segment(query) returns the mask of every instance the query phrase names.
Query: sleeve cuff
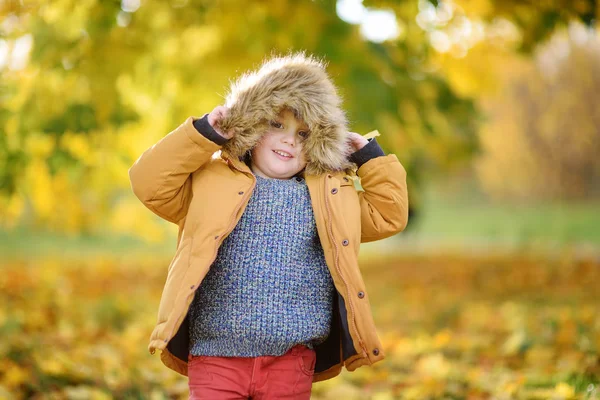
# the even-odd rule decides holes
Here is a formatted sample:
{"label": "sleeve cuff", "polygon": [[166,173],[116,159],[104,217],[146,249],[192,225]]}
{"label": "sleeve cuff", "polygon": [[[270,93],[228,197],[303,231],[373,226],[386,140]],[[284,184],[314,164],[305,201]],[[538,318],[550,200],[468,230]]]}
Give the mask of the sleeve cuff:
{"label": "sleeve cuff", "polygon": [[349,158],[351,162],[356,164],[359,169],[363,164],[372,159],[381,156],[385,156],[384,152],[377,142],[376,138],[372,138],[363,148],[351,154]]}
{"label": "sleeve cuff", "polygon": [[208,121],[208,113],[201,118],[194,120],[193,125],[199,133],[216,144],[221,145],[225,144],[229,140],[216,132],[213,128]]}

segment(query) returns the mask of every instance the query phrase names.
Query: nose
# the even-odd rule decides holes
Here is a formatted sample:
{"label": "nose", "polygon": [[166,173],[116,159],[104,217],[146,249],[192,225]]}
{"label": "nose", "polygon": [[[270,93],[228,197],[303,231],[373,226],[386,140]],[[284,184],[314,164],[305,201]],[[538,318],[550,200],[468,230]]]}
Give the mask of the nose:
{"label": "nose", "polygon": [[291,131],[286,131],[284,135],[282,137],[282,142],[286,143],[293,147],[295,147],[296,143],[296,136],[295,132]]}

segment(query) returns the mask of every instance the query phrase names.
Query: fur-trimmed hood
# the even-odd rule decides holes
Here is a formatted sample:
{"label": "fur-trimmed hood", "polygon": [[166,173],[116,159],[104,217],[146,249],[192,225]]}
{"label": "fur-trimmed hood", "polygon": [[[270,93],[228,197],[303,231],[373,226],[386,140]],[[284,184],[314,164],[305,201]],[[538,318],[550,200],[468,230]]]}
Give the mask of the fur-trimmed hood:
{"label": "fur-trimmed hood", "polygon": [[220,128],[227,132],[232,131],[235,135],[223,147],[226,152],[235,157],[242,158],[257,144],[268,127],[270,121],[276,118],[280,111],[286,107],[290,108],[309,128],[309,134],[303,143],[303,148],[307,161],[305,173],[313,175],[352,168],[353,164],[347,159],[353,151],[349,141],[346,116],[340,106],[341,102],[336,89],[325,70],[325,64],[313,57],[299,53],[273,58],[266,61],[258,70],[246,73],[233,83],[226,98],[226,105],[229,109],[228,115],[220,122]]}

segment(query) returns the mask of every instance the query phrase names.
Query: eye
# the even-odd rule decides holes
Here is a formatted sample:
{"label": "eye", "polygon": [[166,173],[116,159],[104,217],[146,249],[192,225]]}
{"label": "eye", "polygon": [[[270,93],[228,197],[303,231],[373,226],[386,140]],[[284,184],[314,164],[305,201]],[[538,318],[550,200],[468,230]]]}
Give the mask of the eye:
{"label": "eye", "polygon": [[272,127],[277,128],[279,129],[283,127],[284,126],[280,123],[276,121],[271,121],[270,124]]}
{"label": "eye", "polygon": [[298,135],[304,139],[309,136],[307,135],[310,134],[306,131],[302,131],[298,132]]}

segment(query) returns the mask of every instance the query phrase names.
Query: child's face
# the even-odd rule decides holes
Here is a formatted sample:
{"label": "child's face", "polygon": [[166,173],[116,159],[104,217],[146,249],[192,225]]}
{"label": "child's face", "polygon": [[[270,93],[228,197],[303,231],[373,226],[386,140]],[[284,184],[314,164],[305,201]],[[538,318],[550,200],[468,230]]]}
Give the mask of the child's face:
{"label": "child's face", "polygon": [[307,163],[303,152],[303,142],[309,132],[307,126],[301,121],[297,120],[292,112],[286,109],[282,111],[276,119],[270,122],[270,126],[257,146],[253,147],[251,161],[251,168],[254,174],[267,178],[288,179],[304,169]]}

